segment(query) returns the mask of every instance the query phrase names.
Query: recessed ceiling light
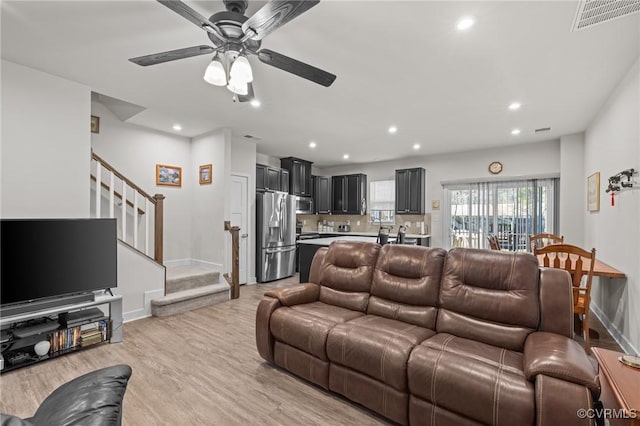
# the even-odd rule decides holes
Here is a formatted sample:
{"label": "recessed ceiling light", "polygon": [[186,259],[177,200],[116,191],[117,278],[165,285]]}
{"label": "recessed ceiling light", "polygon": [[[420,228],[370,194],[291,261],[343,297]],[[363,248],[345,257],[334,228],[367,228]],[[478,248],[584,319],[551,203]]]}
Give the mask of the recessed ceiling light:
{"label": "recessed ceiling light", "polygon": [[520,109],[521,105],[519,102],[513,102],[508,106],[509,110],[510,110],[514,111]]}
{"label": "recessed ceiling light", "polygon": [[466,16],[459,19],[456,24],[456,28],[460,31],[464,31],[467,30],[473,26],[475,22],[474,18],[470,16]]}
{"label": "recessed ceiling light", "polygon": [[420,144],[416,143],[413,145],[413,149],[416,150],[420,149],[421,145],[420,147]]}
{"label": "recessed ceiling light", "polygon": [[343,159],[349,159],[349,154],[344,154],[343,157]]}
{"label": "recessed ceiling light", "polygon": [[388,128],[388,132],[391,134],[395,134],[396,133],[398,129],[397,127],[392,125]]}
{"label": "recessed ceiling light", "polygon": [[182,126],[178,124],[174,124],[173,126],[173,130],[177,131],[181,131],[182,130]]}
{"label": "recessed ceiling light", "polygon": [[311,148],[315,148],[317,145],[316,143],[312,141],[312,142],[309,143],[309,147]]}
{"label": "recessed ceiling light", "polygon": [[521,130],[519,129],[513,129],[511,132],[512,135],[517,135],[521,133]]}
{"label": "recessed ceiling light", "polygon": [[257,99],[252,99],[254,100],[251,100],[250,104],[254,107],[256,108],[261,106],[261,102]]}

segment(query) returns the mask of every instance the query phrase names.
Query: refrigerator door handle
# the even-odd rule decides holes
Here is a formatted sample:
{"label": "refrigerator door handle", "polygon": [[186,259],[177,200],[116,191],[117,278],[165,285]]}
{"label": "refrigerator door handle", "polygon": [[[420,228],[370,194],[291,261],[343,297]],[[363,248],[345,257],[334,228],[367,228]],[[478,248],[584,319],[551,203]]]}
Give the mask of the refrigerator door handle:
{"label": "refrigerator door handle", "polygon": [[268,249],[266,249],[266,253],[268,254],[281,253],[293,251],[297,248],[293,247],[285,247],[287,248]]}

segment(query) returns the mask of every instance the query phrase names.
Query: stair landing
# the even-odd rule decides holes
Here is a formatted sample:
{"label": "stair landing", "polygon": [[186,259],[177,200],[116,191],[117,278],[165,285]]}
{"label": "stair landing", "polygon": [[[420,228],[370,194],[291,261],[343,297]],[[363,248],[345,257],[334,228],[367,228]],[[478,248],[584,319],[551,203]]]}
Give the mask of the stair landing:
{"label": "stair landing", "polygon": [[230,300],[230,287],[225,281],[220,279],[221,273],[213,266],[202,264],[189,264],[185,265],[168,266],[166,270],[166,295],[151,301],[151,311],[153,316],[165,316],[172,315]]}

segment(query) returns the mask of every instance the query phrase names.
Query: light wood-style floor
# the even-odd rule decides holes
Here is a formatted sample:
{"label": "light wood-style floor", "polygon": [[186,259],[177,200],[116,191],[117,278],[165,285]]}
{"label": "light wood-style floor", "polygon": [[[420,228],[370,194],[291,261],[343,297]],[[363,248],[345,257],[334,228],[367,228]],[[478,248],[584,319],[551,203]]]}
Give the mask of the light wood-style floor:
{"label": "light wood-style floor", "polygon": [[[240,299],[165,318],[148,318],[124,324],[124,342],[117,344],[107,344],[0,375],[0,411],[22,417],[31,417],[43,399],[58,386],[84,373],[106,366],[122,363],[131,365],[134,371],[125,396],[123,423],[127,425],[381,425],[389,423],[374,414],[305,381],[267,364],[257,353],[254,326],[256,306],[267,288],[290,285],[299,281],[296,276],[275,283],[241,287]],[[600,332],[602,341],[592,340],[592,345],[620,350],[598,321],[592,317],[592,326]]]}
{"label": "light wood-style floor", "polygon": [[318,387],[267,364],[258,354],[255,342],[255,312],[258,303],[267,288],[288,285],[299,282],[297,276],[274,283],[241,287],[241,295],[239,299],[165,318],[148,318],[124,324],[124,342],[117,344],[107,344],[0,375],[0,412],[26,417],[32,416],[43,399],[58,386],[80,375],[98,368],[121,363],[128,364],[134,369],[124,400],[123,425],[387,425],[384,419]]}

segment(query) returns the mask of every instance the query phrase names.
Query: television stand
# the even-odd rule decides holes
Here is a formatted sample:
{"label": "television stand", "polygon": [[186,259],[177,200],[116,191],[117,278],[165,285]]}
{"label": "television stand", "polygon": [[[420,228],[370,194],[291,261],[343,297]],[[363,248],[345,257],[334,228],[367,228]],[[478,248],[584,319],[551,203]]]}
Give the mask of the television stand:
{"label": "television stand", "polygon": [[[86,340],[91,343],[100,343],[105,342],[116,343],[122,341],[122,326],[123,322],[122,295],[95,295],[95,300],[87,301],[42,309],[13,315],[0,317],[0,326],[2,330],[2,355],[4,359],[4,368],[0,372],[2,373],[79,350],[82,350],[92,345],[72,345],[68,342],[78,343],[81,331],[84,326],[90,327],[94,323],[106,323],[104,330],[101,326],[94,332],[90,331],[87,335]],[[81,320],[73,322],[74,327],[62,325],[57,322],[46,322],[21,328],[8,328],[17,324],[32,320],[42,319],[69,313],[77,313],[74,317],[82,319],[86,317],[86,322]],[[34,344],[43,340],[48,340],[52,343],[50,352],[46,355],[39,357],[34,353]],[[108,315],[101,319],[96,319],[94,311],[87,309],[109,304]],[[91,315],[83,315],[82,310],[91,311]],[[55,328],[50,328],[57,324]]]}

